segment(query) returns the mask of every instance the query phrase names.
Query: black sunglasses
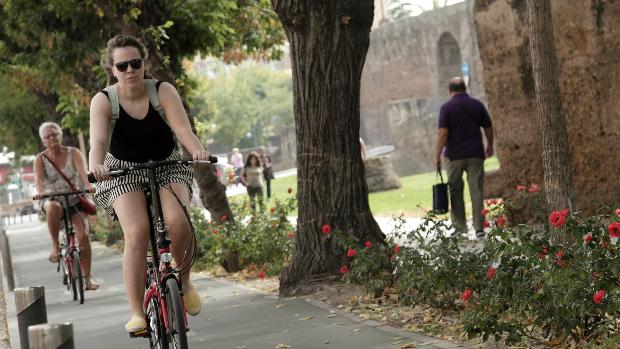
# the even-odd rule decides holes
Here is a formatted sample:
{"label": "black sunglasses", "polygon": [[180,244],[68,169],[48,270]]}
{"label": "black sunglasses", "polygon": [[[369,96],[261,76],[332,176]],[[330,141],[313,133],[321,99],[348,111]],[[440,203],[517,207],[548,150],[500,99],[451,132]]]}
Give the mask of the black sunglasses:
{"label": "black sunglasses", "polygon": [[133,59],[128,61],[123,62],[115,63],[115,67],[121,72],[125,72],[128,68],[129,64],[135,70],[141,69],[143,61],[142,59]]}

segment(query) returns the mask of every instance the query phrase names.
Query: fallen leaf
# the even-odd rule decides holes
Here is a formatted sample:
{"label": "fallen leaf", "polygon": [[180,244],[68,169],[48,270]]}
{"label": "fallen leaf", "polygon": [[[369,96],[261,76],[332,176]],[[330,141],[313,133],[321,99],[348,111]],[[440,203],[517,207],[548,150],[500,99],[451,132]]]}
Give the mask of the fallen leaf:
{"label": "fallen leaf", "polygon": [[277,304],[273,306],[275,307],[273,308],[279,309],[287,305],[283,304]]}
{"label": "fallen leaf", "polygon": [[401,337],[403,336],[399,337],[395,337],[391,339],[393,340],[401,340],[405,338],[406,337]]}
{"label": "fallen leaf", "polygon": [[333,318],[337,316],[336,314],[331,314],[329,315],[328,315],[324,318]]}
{"label": "fallen leaf", "polygon": [[358,332],[361,330],[359,328],[357,329],[352,330],[352,332]]}
{"label": "fallen leaf", "polygon": [[313,319],[313,316],[306,316],[306,317],[299,319],[303,321]]}
{"label": "fallen leaf", "polygon": [[347,323],[346,321],[342,321],[337,324],[343,326],[348,324]]}
{"label": "fallen leaf", "polygon": [[416,344],[414,343],[407,343],[407,344],[400,346],[400,349],[416,348]]}
{"label": "fallen leaf", "polygon": [[275,348],[275,349],[279,349],[292,348],[290,345],[284,344],[278,344]]}

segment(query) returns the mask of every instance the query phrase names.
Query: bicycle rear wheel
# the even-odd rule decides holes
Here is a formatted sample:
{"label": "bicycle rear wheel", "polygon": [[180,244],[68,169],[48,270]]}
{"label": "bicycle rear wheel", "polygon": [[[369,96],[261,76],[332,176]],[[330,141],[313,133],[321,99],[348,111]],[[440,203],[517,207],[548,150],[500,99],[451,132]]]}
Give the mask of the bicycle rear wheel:
{"label": "bicycle rear wheel", "polygon": [[74,300],[78,299],[76,298],[76,292],[79,297],[80,304],[84,304],[84,290],[85,292],[84,280],[81,262],[79,253],[77,250],[72,252],[73,270],[73,276],[72,285],[74,293]]}
{"label": "bicycle rear wheel", "polygon": [[158,305],[157,297],[150,298],[146,312],[150,334],[149,341],[150,339],[150,347],[156,349],[169,349],[169,345],[163,318],[160,312],[159,303]]}
{"label": "bicycle rear wheel", "polygon": [[166,288],[165,293],[169,327],[169,337],[171,344],[171,348],[178,349],[184,349],[188,348],[183,304],[182,303],[181,296],[176,279],[172,278],[166,279]]}

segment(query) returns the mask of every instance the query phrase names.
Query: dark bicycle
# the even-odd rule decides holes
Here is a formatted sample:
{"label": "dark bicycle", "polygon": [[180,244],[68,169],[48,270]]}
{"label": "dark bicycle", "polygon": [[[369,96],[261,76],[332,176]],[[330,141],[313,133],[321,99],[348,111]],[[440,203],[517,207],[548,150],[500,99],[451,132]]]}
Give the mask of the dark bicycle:
{"label": "dark bicycle", "polygon": [[59,200],[63,208],[64,237],[61,241],[57,269],[57,273],[62,270],[63,284],[67,286],[67,290],[72,290],[73,296],[73,300],[79,300],[80,304],[84,304],[85,280],[83,273],[83,266],[81,262],[79,250],[75,243],[75,234],[70,213],[69,197],[75,195],[91,193],[89,190],[81,190],[83,191],[61,192],[45,194],[32,199],[37,200],[49,198],[63,198]]}
{"label": "dark bicycle", "polygon": [[[123,176],[136,171],[144,171],[148,172],[149,183],[145,183],[144,191],[148,207],[147,211],[150,227],[150,258],[147,262],[147,280],[143,305],[147,326],[145,331],[130,334],[131,338],[142,337],[149,337],[151,348],[168,349],[168,348],[181,349],[188,348],[187,339],[187,319],[182,297],[183,293],[180,274],[190,270],[178,270],[172,266],[171,241],[167,236],[167,229],[163,217],[159,193],[160,187],[156,177],[156,168],[178,164],[208,164],[217,162],[217,157],[210,156],[208,160],[178,160],[150,161],[146,163],[128,167],[111,168],[108,174],[111,177]],[[88,174],[89,181],[94,184],[96,180],[93,174]],[[177,265],[183,265],[183,261]]]}

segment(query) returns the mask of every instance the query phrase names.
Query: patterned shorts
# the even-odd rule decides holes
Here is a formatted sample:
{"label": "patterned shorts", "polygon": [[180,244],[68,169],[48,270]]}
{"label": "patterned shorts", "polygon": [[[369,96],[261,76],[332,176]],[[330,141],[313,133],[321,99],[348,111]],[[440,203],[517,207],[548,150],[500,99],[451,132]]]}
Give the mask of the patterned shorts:
{"label": "patterned shorts", "polygon": [[[113,207],[112,206],[115,200],[124,193],[133,192],[140,192],[144,191],[149,181],[147,169],[146,170],[133,171],[126,175],[95,183],[96,190],[95,199],[98,205],[106,210],[107,214],[114,215]],[[156,177],[161,187],[171,183],[180,183],[187,187],[190,200],[192,196],[193,169],[188,165],[175,164],[168,166],[156,168]],[[105,158],[104,165],[110,168],[138,165],[138,163],[118,159],[108,152]],[[164,160],[181,160],[182,156],[174,150],[171,155]]]}

